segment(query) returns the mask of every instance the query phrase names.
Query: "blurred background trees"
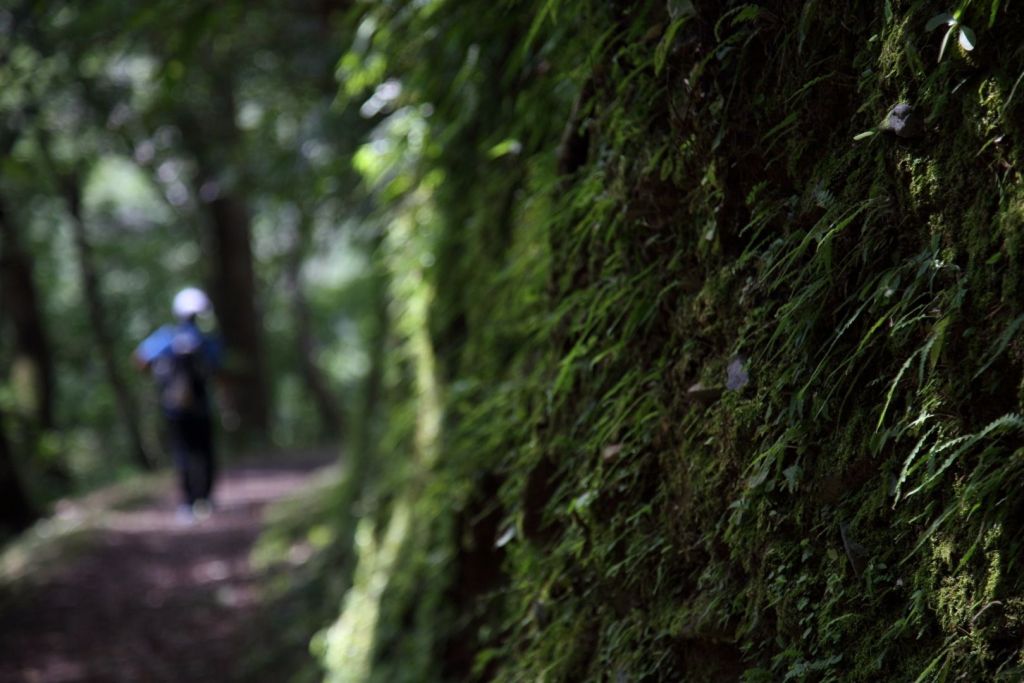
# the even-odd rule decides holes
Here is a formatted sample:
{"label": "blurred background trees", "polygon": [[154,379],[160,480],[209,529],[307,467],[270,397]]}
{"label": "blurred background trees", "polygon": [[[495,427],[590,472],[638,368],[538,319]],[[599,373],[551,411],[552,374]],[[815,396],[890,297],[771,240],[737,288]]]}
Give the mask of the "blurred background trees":
{"label": "blurred background trees", "polygon": [[364,117],[331,106],[337,90],[333,69],[342,49],[334,28],[341,3],[319,0],[305,2],[141,3],[106,0],[97,3],[15,2],[0,10],[0,226],[0,411],[3,415],[5,486],[18,482],[26,500],[44,504],[55,496],[160,462],[161,438],[149,378],[131,371],[130,352],[150,330],[170,320],[170,297],[183,286],[196,283],[209,291],[228,352],[221,395],[222,435],[228,446],[296,446],[338,442],[357,382],[366,371],[367,350],[359,331],[373,311],[358,294],[369,278],[367,239],[353,223],[363,207],[345,150],[369,128]]}

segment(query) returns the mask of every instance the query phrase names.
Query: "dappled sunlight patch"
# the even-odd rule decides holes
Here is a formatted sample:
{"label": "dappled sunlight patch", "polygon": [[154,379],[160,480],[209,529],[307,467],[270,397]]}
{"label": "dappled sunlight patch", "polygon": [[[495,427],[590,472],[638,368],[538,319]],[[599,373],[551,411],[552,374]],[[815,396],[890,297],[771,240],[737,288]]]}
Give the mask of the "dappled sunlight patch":
{"label": "dappled sunlight patch", "polygon": [[52,569],[58,558],[62,561],[75,555],[75,551],[88,543],[95,529],[84,518],[74,517],[70,519],[56,518],[39,522],[6,547],[0,555],[0,584],[8,585],[25,578],[40,579],[48,567]]}

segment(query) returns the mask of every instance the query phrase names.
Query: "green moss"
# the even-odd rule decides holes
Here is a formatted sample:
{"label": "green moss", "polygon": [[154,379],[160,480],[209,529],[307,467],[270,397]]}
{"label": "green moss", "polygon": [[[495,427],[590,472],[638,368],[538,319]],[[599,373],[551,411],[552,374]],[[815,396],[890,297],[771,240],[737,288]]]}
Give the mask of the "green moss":
{"label": "green moss", "polygon": [[[821,3],[755,5],[702,1],[669,38],[676,5],[525,4],[521,16],[535,19],[513,31],[506,16],[485,12],[466,25],[466,4],[444,3],[391,29],[403,81],[417,84],[416,96],[441,108],[429,125],[441,145],[416,163],[445,178],[429,194],[428,240],[398,243],[392,275],[402,278],[407,263],[435,262],[417,285],[432,287],[426,329],[397,339],[412,366],[436,356],[441,422],[430,466],[379,485],[389,500],[413,494],[415,517],[438,520],[416,534],[415,552],[398,564],[381,615],[385,642],[428,680],[933,680],[956,673],[980,681],[1013,671],[1023,583],[1011,569],[1022,479],[1019,342],[1021,203],[1015,139],[983,146],[1006,127],[1006,75],[983,55],[935,64],[937,37],[924,32],[929,11],[916,1],[855,10]],[[887,133],[853,142],[897,101],[911,101],[927,121],[925,138],[908,141]],[[452,59],[478,110],[451,102],[446,81],[407,56],[403,40],[415,41],[439,70]],[[744,356],[751,383],[708,402],[686,393],[693,383],[723,388],[730,358]],[[422,415],[424,396],[395,381],[387,399],[395,415]],[[419,450],[406,419],[388,443],[391,463]],[[984,40],[1009,45],[1021,21],[1003,10]],[[507,139],[527,140],[521,155],[491,159],[486,152]],[[467,67],[462,57],[486,38],[495,43]],[[417,600],[435,607],[436,621],[417,610]],[[474,571],[488,581],[460,591]],[[375,675],[396,674],[380,655]],[[1024,69],[1013,51],[1011,73]]]}

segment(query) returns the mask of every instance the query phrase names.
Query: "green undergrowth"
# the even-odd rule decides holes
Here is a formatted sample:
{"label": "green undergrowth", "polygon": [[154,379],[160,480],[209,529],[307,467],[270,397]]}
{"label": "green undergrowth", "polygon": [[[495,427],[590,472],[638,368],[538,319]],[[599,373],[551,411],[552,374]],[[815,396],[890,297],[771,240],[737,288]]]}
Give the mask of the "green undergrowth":
{"label": "green undergrowth", "polygon": [[[941,36],[924,30],[929,18],[951,8],[920,2],[562,2],[511,3],[385,3],[352,11],[359,37],[341,63],[342,98],[359,102],[366,84],[384,75],[402,80],[404,98],[357,159],[389,234],[379,256],[391,281],[381,408],[391,424],[378,443],[373,478],[338,545],[352,552],[337,620],[313,641],[330,681],[1019,680],[1024,595],[1019,562],[1023,503],[1021,245],[1024,209],[1020,170],[1021,16],[999,0],[966,2],[959,20],[977,35],[973,51],[954,46],[938,61]],[[873,130],[899,101],[912,104],[924,135],[911,139]],[[750,380],[726,389],[729,365]]]}
{"label": "green undergrowth", "polygon": [[264,514],[265,528],[250,553],[249,561],[260,577],[260,606],[251,626],[264,647],[243,654],[233,680],[278,680],[299,683],[319,680],[319,668],[309,650],[309,642],[315,633],[333,618],[338,602],[349,584],[345,568],[350,549],[337,537],[344,530],[336,523],[345,500],[343,483],[348,471],[342,466],[326,468],[304,487],[301,496],[290,497],[269,506]]}

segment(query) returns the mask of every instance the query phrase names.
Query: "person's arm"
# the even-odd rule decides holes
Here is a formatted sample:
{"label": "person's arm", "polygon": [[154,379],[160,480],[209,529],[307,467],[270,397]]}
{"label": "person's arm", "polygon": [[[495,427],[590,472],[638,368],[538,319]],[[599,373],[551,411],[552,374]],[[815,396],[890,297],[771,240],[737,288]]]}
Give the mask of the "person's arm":
{"label": "person's arm", "polygon": [[148,370],[155,359],[169,349],[173,338],[173,332],[165,325],[154,332],[139,344],[132,355],[134,363],[140,371],[144,371]]}

